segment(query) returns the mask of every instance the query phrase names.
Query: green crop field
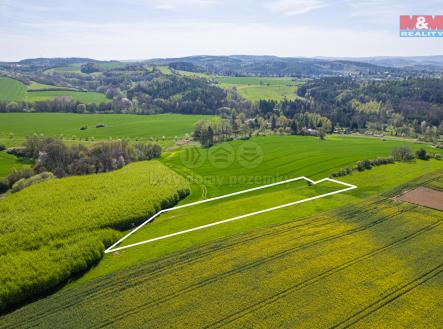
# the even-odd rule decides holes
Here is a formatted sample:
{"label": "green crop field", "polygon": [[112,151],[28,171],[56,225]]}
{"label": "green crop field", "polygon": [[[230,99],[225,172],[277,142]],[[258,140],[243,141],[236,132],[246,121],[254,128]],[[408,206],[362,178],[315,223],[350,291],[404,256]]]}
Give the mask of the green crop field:
{"label": "green crop field", "polygon": [[[324,141],[317,138],[296,136],[269,136],[225,143],[201,152],[203,161],[189,169],[186,155],[190,147],[165,152],[161,164],[157,161],[133,164],[116,172],[102,175],[70,178],[38,184],[0,201],[1,227],[7,228],[0,239],[2,267],[6,299],[13,302],[36,276],[35,272],[16,272],[40,258],[44,265],[38,267],[40,294],[48,290],[53,282],[63,282],[73,273],[81,272],[97,262],[88,272],[53,296],[25,307],[2,318],[5,327],[33,326],[50,327],[64,319],[62,327],[78,327],[81,320],[98,327],[116,323],[123,327],[157,326],[177,327],[187,318],[197,319],[200,327],[234,326],[243,327],[252,320],[266,327],[273,321],[299,328],[301,319],[282,305],[297,305],[294,311],[304,315],[306,326],[317,327],[323,324],[344,326],[357,320],[370,326],[379,304],[388,304],[392,293],[401,295],[417,282],[436,285],[432,278],[441,266],[441,227],[443,216],[438,212],[392,201],[393,191],[421,184],[439,184],[443,161],[433,160],[390,164],[342,177],[338,180],[357,185],[357,189],[208,228],[103,255],[104,244],[108,245],[133,229],[127,223],[141,223],[157,210],[162,199],[170,200],[162,203],[163,208],[178,200],[177,190],[190,188],[190,195],[181,204],[216,196],[295,177],[304,176],[317,180],[360,160],[388,156],[395,147],[408,146],[415,150],[423,146],[402,141],[355,137],[328,136]],[[344,188],[334,182],[310,186],[301,181],[186,208],[161,216],[131,236],[122,246],[329,192]],[[238,152],[245,145],[255,145],[263,155],[262,161],[251,167],[239,160]],[[222,167],[210,161],[220,148],[236,153],[232,164]],[[441,292],[434,290],[423,291],[427,298],[419,305],[424,305]],[[360,297],[344,304],[353,293]],[[418,307],[416,317],[426,320]],[[215,313],[221,302],[227,306]],[[430,153],[443,151],[427,147]],[[388,264],[394,264],[396,271],[390,271]],[[308,299],[314,309],[302,302]],[[404,324],[413,320],[404,316]],[[121,228],[120,234],[110,228]],[[161,194],[153,186],[161,187]],[[63,307],[56,307],[63,300]],[[56,221],[55,228],[48,229]]]}
{"label": "green crop field", "polygon": [[7,152],[2,151],[1,153],[0,151],[0,178],[5,176],[9,174],[10,172],[14,170],[18,170],[29,167],[31,165],[30,164],[15,157],[15,156],[5,153]]}
{"label": "green crop field", "polygon": [[9,196],[0,202],[0,312],[7,306],[44,293],[64,282],[74,275],[84,271],[101,258],[105,246],[120,236],[115,229],[132,227],[163,207],[171,206],[188,193],[188,185],[184,179],[157,161],[150,161],[131,164],[122,169],[110,173],[50,180],[30,187],[20,192]]}
{"label": "green crop field", "polygon": [[[215,167],[211,162],[207,160],[199,166],[191,170],[183,164],[181,154],[187,150],[180,150],[166,154],[165,163],[175,170],[185,175],[189,173],[204,181],[210,197],[228,193],[238,190],[266,184],[269,180],[275,181],[300,176],[306,176],[313,179],[320,179],[328,176],[339,169],[353,165],[360,160],[389,156],[395,147],[406,146],[414,150],[424,146],[404,141],[359,137],[350,137],[333,135],[322,141],[316,137],[293,136],[277,136],[255,137],[248,142],[238,141],[222,144],[215,148],[225,149],[235,154],[242,144],[256,146],[263,154],[263,161],[255,168],[244,167],[239,161],[234,161],[227,169]],[[429,152],[443,154],[443,151],[428,147]],[[434,162],[430,161],[425,163],[426,167]],[[208,158],[205,150],[203,158]]]}
{"label": "green crop field", "polygon": [[[20,144],[26,136],[30,136],[34,134],[42,134],[45,136],[59,137],[63,134],[63,138],[68,140],[77,139],[82,139],[94,137],[95,140],[114,138],[134,138],[146,139],[155,137],[162,139],[164,135],[166,139],[174,139],[176,136],[181,137],[187,133],[191,133],[194,125],[198,120],[206,118],[212,118],[211,116],[197,115],[181,115],[177,114],[145,115],[105,114],[90,114],[52,113],[0,113],[0,140],[6,140],[7,144],[11,133],[14,135],[14,144]],[[96,124],[102,124],[106,126],[102,128],[96,128]],[[79,130],[83,127],[89,127],[85,130]]]}
{"label": "green crop field", "polygon": [[28,86],[19,81],[5,77],[0,77],[0,101],[21,101],[32,102],[52,100],[54,97],[65,96],[72,97],[74,100],[85,103],[95,103],[97,104],[111,101],[103,94],[95,92],[84,92],[72,90],[54,91],[34,91],[39,89],[52,88],[61,89],[65,87],[46,85],[33,82]]}
{"label": "green crop field", "polygon": [[[264,159],[258,167],[252,169],[243,167],[235,161],[229,168],[216,168],[208,161],[200,167],[191,169],[186,167],[182,162],[181,153],[187,149],[165,153],[163,162],[177,172],[193,181],[191,194],[182,204],[226,194],[295,177],[304,176],[317,180],[327,177],[333,172],[364,159],[372,159],[378,156],[388,156],[395,147],[406,145],[417,149],[418,145],[397,141],[384,141],[368,138],[330,137],[325,141],[310,137],[288,136],[270,136],[251,139],[263,149]],[[433,172],[443,168],[443,161],[431,160],[408,163],[398,163],[374,168],[368,172],[355,173],[351,176],[341,177],[342,181],[357,185],[358,189],[329,197],[221,225],[121,251],[114,255],[106,255],[99,265],[79,280],[79,283],[96,278],[125,267],[206,242],[257,228],[280,223],[304,216],[311,215],[344,205],[358,202],[363,199],[385,192],[420,175]],[[305,188],[286,193],[287,189],[265,190],[258,194],[239,196],[233,199],[225,199],[203,205],[195,206],[163,215],[128,239],[127,244],[139,242],[151,238],[230,218],[266,208],[264,205],[276,206],[293,197],[294,201],[325,191],[337,190],[337,186],[318,186],[311,188]],[[235,151],[243,142],[233,141],[216,147],[231,145]],[[272,193],[282,193],[288,195],[277,197]],[[334,155],[327,151],[334,148]]]}
{"label": "green crop field", "polygon": [[[189,249],[185,251],[132,267],[62,291],[50,297],[32,304],[4,317],[2,321],[3,328],[50,327],[76,328],[87,323],[89,327],[99,328],[109,326],[125,328],[158,327],[243,328],[247,327],[330,328],[360,328],[425,327],[440,327],[443,314],[441,303],[443,280],[443,213],[391,200],[388,193],[320,214],[300,217],[289,222],[260,229]],[[120,262],[126,254],[110,256],[113,262]]]}

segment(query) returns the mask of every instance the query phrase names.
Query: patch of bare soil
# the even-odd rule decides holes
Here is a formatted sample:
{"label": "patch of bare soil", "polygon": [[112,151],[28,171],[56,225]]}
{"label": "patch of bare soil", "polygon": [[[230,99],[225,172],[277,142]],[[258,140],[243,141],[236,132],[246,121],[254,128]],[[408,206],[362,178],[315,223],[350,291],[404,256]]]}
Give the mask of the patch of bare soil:
{"label": "patch of bare soil", "polygon": [[409,191],[397,198],[397,200],[404,201],[415,204],[435,209],[443,211],[443,192],[431,189],[424,187],[420,187]]}

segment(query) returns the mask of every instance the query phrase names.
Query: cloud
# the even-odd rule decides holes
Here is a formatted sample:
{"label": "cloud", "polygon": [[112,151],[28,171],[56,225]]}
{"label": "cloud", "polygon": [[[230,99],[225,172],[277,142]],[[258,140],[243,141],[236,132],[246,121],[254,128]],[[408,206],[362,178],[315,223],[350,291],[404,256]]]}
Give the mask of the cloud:
{"label": "cloud", "polygon": [[379,33],[375,31],[360,32],[350,29],[324,29],[308,27],[275,26],[263,24],[196,22],[195,21],[168,23],[134,23],[130,24],[114,23],[94,23],[55,21],[51,22],[32,23],[33,33],[24,33],[14,32],[3,35],[1,39],[3,47],[0,60],[13,60],[38,56],[51,57],[62,57],[77,56],[101,59],[142,59],[158,57],[176,57],[199,54],[222,55],[236,54],[294,56],[316,56],[361,57],[381,55],[431,55],[441,53],[441,44],[432,40],[404,40],[395,33]]}
{"label": "cloud", "polygon": [[144,2],[145,5],[152,6],[157,9],[174,11],[179,10],[184,8],[195,7],[193,8],[205,7],[213,5],[219,2],[215,0],[148,0]]}
{"label": "cloud", "polygon": [[299,15],[324,7],[325,3],[321,0],[275,0],[264,5],[269,10],[273,12],[277,12],[282,13],[289,16]]}

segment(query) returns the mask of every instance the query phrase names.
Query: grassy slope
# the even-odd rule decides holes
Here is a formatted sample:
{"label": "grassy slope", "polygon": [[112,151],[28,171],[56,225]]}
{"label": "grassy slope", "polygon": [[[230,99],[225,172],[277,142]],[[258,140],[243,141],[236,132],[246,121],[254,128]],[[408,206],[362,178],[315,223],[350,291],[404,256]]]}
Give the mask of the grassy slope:
{"label": "grassy slope", "polygon": [[[46,136],[58,136],[62,135],[67,139],[71,139],[73,135],[78,138],[93,137],[96,139],[123,138],[145,138],[156,137],[161,138],[164,136],[170,139],[176,136],[181,136],[192,131],[194,123],[203,118],[208,118],[208,116],[196,115],[189,115],[167,114],[146,116],[136,115],[128,115],[112,114],[101,115],[99,114],[93,115],[58,113],[8,113],[6,114],[0,114],[0,139],[4,139],[8,137],[9,133],[13,133],[17,142],[35,133],[42,134]],[[89,126],[88,130],[80,131],[81,126]],[[104,124],[105,128],[94,128],[98,124]]]}
{"label": "grassy slope", "polygon": [[27,92],[28,89],[57,88],[61,88],[63,87],[52,86],[35,83],[35,82],[28,86],[16,80],[4,77],[0,77],[0,101],[22,101],[33,102],[50,100],[58,96],[69,96],[80,102],[89,103],[94,103],[98,104],[102,102],[109,102],[110,100],[106,98],[104,94],[95,92],[58,91],[47,91]]}
{"label": "grassy slope", "polygon": [[157,161],[146,161],[128,165],[120,170],[110,173],[50,180],[27,188],[0,201],[0,312],[5,305],[43,293],[68,279],[74,274],[85,270],[93,263],[99,260],[106,244],[116,239],[119,234],[110,228],[121,227],[132,227],[148,216],[156,212],[161,208],[171,206],[179,200],[189,188],[185,180]]}
{"label": "grassy slope", "polygon": [[[227,169],[217,169],[208,163],[199,168],[191,170],[184,168],[180,161],[179,153],[166,154],[164,162],[184,175],[190,173],[195,177],[199,176],[205,184],[194,185],[191,196],[184,203],[197,200],[202,197],[202,189],[206,191],[206,196],[211,197],[262,185],[273,181],[302,176],[318,179],[326,177],[338,169],[363,159],[389,155],[393,147],[406,144],[398,141],[383,141],[367,138],[350,138],[332,137],[325,141],[307,137],[284,137],[273,136],[252,139],[264,148],[265,161],[256,169],[248,169],[236,164]],[[80,279],[80,283],[135,264],[212,240],[257,228],[291,220],[348,204],[356,203],[365,198],[385,192],[418,176],[443,168],[443,161],[432,160],[381,166],[366,172],[354,174],[340,179],[358,186],[356,190],[283,209],[274,212],[252,217],[156,242],[126,250],[113,255],[107,255],[98,266]],[[160,218],[133,236],[132,242],[142,241],[159,233],[171,233],[175,228],[184,229],[203,224],[210,218],[216,221],[247,213],[247,209],[259,207],[269,199],[269,195],[264,195],[261,202],[253,198],[248,201],[230,204],[230,200],[218,201],[213,204],[199,208],[188,208],[180,222],[171,221],[177,218],[167,216],[164,220]],[[280,205],[278,197],[271,205]],[[232,143],[236,148],[241,142],[237,141]],[[329,152],[334,148],[334,154]]]}
{"label": "grassy slope", "polygon": [[56,97],[68,96],[73,98],[75,100],[86,104],[93,103],[99,104],[100,103],[106,103],[110,101],[104,94],[95,92],[88,92],[66,91],[40,91],[36,92],[27,92],[24,100],[28,102],[34,102],[51,100]]}
{"label": "grassy slope", "polygon": [[45,73],[57,72],[62,73],[76,73],[81,74],[81,64],[70,64],[70,65],[53,68],[50,69],[45,71]]}
{"label": "grassy slope", "polygon": [[8,175],[11,171],[15,169],[18,170],[25,168],[30,167],[30,164],[23,161],[12,155],[8,154],[7,153],[3,151],[4,152],[0,152],[0,178]]}
{"label": "grassy slope", "polygon": [[[67,89],[64,87],[60,86],[56,86],[44,84],[32,81],[30,85],[28,86],[28,90],[38,90],[51,88],[52,89]],[[71,89],[75,90],[74,88]]]}
{"label": "grassy slope", "polygon": [[276,77],[238,77],[216,76],[211,76],[207,74],[182,71],[177,71],[181,74],[187,76],[196,76],[211,79],[218,81],[221,88],[228,89],[235,87],[241,96],[250,101],[257,101],[261,99],[265,99],[282,100],[283,98],[294,99],[296,98],[297,86],[303,82],[297,81],[293,81],[293,78],[285,77],[280,78]]}
{"label": "grassy slope", "polygon": [[[228,169],[219,169],[215,167],[208,161],[198,168],[188,169],[181,161],[180,151],[165,154],[165,163],[177,171],[185,174],[189,172],[193,175],[205,180],[205,184],[208,190],[208,196],[217,196],[241,189],[262,185],[271,180],[281,180],[301,176],[306,176],[313,179],[320,179],[328,176],[335,171],[347,166],[353,166],[357,161],[365,159],[374,159],[379,156],[390,156],[393,148],[406,145],[414,150],[424,146],[405,141],[383,140],[372,138],[339,136],[333,135],[323,141],[314,137],[292,136],[278,136],[256,137],[249,141],[256,144],[263,150],[263,161],[258,167],[250,169],[243,167],[236,160]],[[231,145],[235,152],[245,142],[235,141],[224,145]],[[428,147],[429,152],[439,152],[443,155],[443,151]]]}
{"label": "grassy slope", "polygon": [[[129,328],[152,327],[191,327],[214,328],[224,326],[235,328],[243,328],[252,326],[269,327],[311,328],[355,325],[359,328],[390,327],[442,327],[443,313],[440,303],[443,281],[443,213],[407,204],[399,204],[387,198],[378,197],[332,211],[224,239],[134,267],[61,292],[2,318],[4,328],[23,328],[31,325],[38,328],[54,327],[74,328],[87,322],[90,327],[111,326]],[[372,172],[358,174],[370,179]],[[114,257],[113,262],[121,261],[121,257]]]}
{"label": "grassy slope", "polygon": [[16,101],[23,100],[25,96],[26,92],[27,86],[20,82],[16,80],[10,78],[4,77],[0,77],[0,101]]}
{"label": "grassy slope", "polygon": [[252,77],[217,77],[218,82],[219,80],[221,88],[230,88],[235,87],[241,96],[251,101],[257,101],[261,99],[267,99],[282,100],[283,98],[294,99],[296,96],[297,86],[298,82],[294,82],[292,78]]}

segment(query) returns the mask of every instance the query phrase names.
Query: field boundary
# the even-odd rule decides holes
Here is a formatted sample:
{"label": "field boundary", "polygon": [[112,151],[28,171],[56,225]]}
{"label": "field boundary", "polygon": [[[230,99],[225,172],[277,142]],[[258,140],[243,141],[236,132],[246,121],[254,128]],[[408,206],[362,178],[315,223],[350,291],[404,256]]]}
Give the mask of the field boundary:
{"label": "field boundary", "polygon": [[[117,251],[122,250],[141,245],[176,236],[211,227],[244,218],[268,212],[287,207],[337,194],[358,188],[357,186],[333,179],[329,178],[326,178],[314,181],[304,176],[298,177],[278,182],[249,189],[236,192],[216,197],[195,202],[162,210],[158,212],[106,249],[104,253],[111,253]],[[341,185],[346,186],[346,188],[335,191],[296,201],[250,213],[212,223],[177,232],[150,239],[125,246],[116,248],[121,243],[140,229],[162,214],[168,212],[201,204],[234,196],[271,187],[272,187],[300,180],[304,180],[313,185],[316,185],[326,181],[332,182]]]}

